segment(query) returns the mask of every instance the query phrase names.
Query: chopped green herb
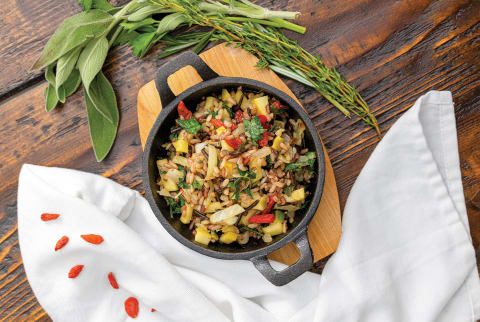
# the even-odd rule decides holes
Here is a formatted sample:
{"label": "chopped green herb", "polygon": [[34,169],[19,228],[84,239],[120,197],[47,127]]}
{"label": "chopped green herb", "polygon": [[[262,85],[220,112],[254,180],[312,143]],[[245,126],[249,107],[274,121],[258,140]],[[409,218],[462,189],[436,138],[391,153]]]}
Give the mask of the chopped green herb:
{"label": "chopped green herb", "polygon": [[223,103],[223,107],[229,114],[230,118],[233,118],[231,119],[235,118],[235,114],[232,110],[232,108],[228,106],[224,101]]}
{"label": "chopped green herb", "polygon": [[159,170],[159,174],[162,175],[162,174],[166,174],[168,172],[161,170]]}
{"label": "chopped green herb", "polygon": [[251,179],[255,179],[256,177],[256,173],[254,171],[250,170],[246,170],[244,171],[240,169],[238,169],[239,173],[241,177],[245,177]]}
{"label": "chopped green herb", "polygon": [[296,172],[300,170],[303,167],[310,167],[311,170],[313,170],[316,156],[317,155],[313,152],[307,152],[306,154],[299,157],[298,161],[294,163],[290,163],[286,165],[285,170],[290,171],[288,170],[292,170]]}
{"label": "chopped green herb", "polygon": [[248,187],[245,189],[243,190],[251,197],[249,198],[253,198],[253,195],[249,188]]}
{"label": "chopped green herb", "polygon": [[185,170],[184,166],[183,166],[179,164],[177,164],[178,168],[178,170],[183,171]]}
{"label": "chopped green herb", "polygon": [[241,144],[238,149],[238,153],[241,153],[245,151],[245,147],[247,143],[245,142],[241,143]]}
{"label": "chopped green herb", "polygon": [[207,110],[208,114],[209,114],[213,117],[211,118],[215,118],[218,113],[218,111],[213,111]]}
{"label": "chopped green herb", "polygon": [[306,199],[305,201],[300,208],[300,209],[304,209],[305,208],[309,205],[311,200],[310,201],[307,197],[307,201]]}
{"label": "chopped green herb", "polygon": [[199,123],[195,118],[189,118],[191,119],[183,120],[178,119],[177,122],[179,125],[189,133],[195,135],[202,127]]}
{"label": "chopped green herb", "polygon": [[260,236],[264,236],[264,234],[255,229],[250,228],[245,226],[244,226],[239,229],[242,231],[249,231],[254,233]]}
{"label": "chopped green herb", "polygon": [[190,187],[191,186],[186,183],[184,178],[183,178],[179,180],[178,186],[183,189],[189,189]]}
{"label": "chopped green herb", "polygon": [[198,190],[202,189],[203,185],[199,183],[195,178],[192,184],[194,188],[194,189]]}
{"label": "chopped green herb", "polygon": [[181,214],[182,201],[184,204],[184,202],[183,198],[180,198],[179,202],[177,202],[172,198],[170,197],[166,197],[168,204],[169,204],[170,216],[172,219],[174,214]]}
{"label": "chopped green herb", "polygon": [[295,187],[292,185],[288,185],[290,186],[285,186],[283,190],[283,193],[288,196],[291,196],[291,194],[294,190]]}
{"label": "chopped green herb", "polygon": [[169,139],[172,141],[176,140],[178,137],[178,132],[174,133],[173,133],[169,135]]}
{"label": "chopped green herb", "polygon": [[266,161],[268,166],[272,165],[273,163],[271,159],[270,155],[267,155],[266,157]]}
{"label": "chopped green herb", "polygon": [[265,130],[262,125],[258,117],[259,116],[254,116],[251,120],[243,119],[244,126],[245,128],[245,132],[250,138],[254,144],[257,144],[257,141],[261,139]]}

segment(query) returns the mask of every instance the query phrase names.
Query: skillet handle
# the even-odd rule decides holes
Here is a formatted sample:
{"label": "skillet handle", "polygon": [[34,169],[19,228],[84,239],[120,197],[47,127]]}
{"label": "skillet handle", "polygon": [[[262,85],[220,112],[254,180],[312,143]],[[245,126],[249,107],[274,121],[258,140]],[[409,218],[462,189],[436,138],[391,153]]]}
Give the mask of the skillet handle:
{"label": "skillet handle", "polygon": [[307,228],[305,228],[294,241],[300,251],[300,259],[294,264],[280,271],[273,269],[265,255],[255,257],[250,259],[257,269],[268,281],[277,286],[282,286],[292,281],[313,267],[313,254],[309,242],[307,234]]}
{"label": "skillet handle", "polygon": [[155,78],[155,84],[159,94],[161,102],[163,107],[166,107],[175,97],[168,84],[167,80],[169,76],[184,67],[190,65],[195,69],[203,80],[204,81],[220,76],[212,70],[198,55],[191,51],[187,51],[161,66],[156,73]]}

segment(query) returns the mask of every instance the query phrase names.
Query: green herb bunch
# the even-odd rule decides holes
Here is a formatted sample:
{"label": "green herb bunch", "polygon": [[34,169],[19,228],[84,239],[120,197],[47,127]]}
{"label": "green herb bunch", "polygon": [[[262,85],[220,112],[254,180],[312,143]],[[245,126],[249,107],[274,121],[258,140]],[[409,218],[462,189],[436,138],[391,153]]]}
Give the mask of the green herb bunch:
{"label": "green herb bunch", "polygon": [[[78,0],[85,11],[63,21],[46,45],[32,69],[46,68],[45,77],[49,84],[45,91],[45,109],[51,111],[83,85],[85,101],[93,148],[98,161],[103,160],[111,149],[117,132],[119,115],[115,94],[109,81],[101,71],[110,47],[128,44],[136,57],[143,58],[155,44],[162,44],[162,52],[157,58],[163,58],[188,48],[199,54],[211,41],[222,41],[243,48],[258,57],[258,68],[269,67],[276,72],[300,82],[315,89],[349,118],[352,112],[378,131],[377,121],[358,92],[333,69],[326,67],[318,56],[314,56],[283,34],[282,29],[287,29],[304,34],[305,28],[284,19],[295,19],[299,12],[273,11],[254,4],[247,0],[133,0],[122,6],[114,7],[106,0]],[[199,26],[204,28],[191,30]],[[194,131],[195,124],[190,124]]]}

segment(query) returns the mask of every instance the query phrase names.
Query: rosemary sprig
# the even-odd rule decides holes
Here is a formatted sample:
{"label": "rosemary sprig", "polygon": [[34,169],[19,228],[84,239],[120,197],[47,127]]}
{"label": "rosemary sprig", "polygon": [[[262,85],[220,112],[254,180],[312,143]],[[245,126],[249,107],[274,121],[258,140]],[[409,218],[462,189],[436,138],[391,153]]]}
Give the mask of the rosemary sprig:
{"label": "rosemary sprig", "polygon": [[[101,71],[110,47],[127,44],[132,47],[134,55],[140,58],[144,57],[155,44],[162,44],[162,52],[157,58],[163,58],[188,48],[199,54],[210,42],[223,41],[242,48],[258,57],[258,68],[270,67],[273,71],[312,87],[348,117],[353,113],[379,132],[376,119],[370,112],[366,103],[356,90],[334,69],[328,68],[318,55],[311,54],[283,34],[282,28],[304,34],[305,28],[288,21],[298,16],[299,12],[273,11],[245,0],[132,0],[123,6],[114,7],[105,0],[78,0],[84,9],[82,13],[65,19],[48,42],[32,69],[46,68],[45,76],[49,84],[45,91],[46,110],[51,112],[59,102],[63,102],[83,84],[92,143],[98,162],[106,157],[114,142],[119,122],[119,115],[113,88]],[[197,26],[207,30],[191,30]]]}

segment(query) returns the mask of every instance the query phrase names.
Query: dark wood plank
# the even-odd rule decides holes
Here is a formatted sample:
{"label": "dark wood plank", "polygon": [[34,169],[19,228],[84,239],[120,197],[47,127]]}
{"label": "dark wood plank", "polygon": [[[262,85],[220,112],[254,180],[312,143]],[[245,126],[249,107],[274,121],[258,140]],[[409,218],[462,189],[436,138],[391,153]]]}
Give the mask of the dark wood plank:
{"label": "dark wood plank", "polygon": [[[459,141],[462,176],[472,237],[478,257],[480,246],[480,153],[478,146],[480,135],[480,2],[474,0],[400,1],[358,0],[354,1],[322,0],[274,1],[257,1],[272,8],[303,11],[299,21],[309,29],[305,36],[289,34],[297,39],[305,48],[322,55],[329,65],[334,66],[359,88],[379,120],[381,129],[384,133],[418,97],[431,89],[451,90],[454,95]],[[0,50],[0,123],[0,179],[2,183],[0,196],[0,319],[21,320],[49,320],[34,298],[25,276],[18,246],[15,212],[6,209],[15,205],[18,171],[24,162],[78,169],[103,175],[138,190],[142,191],[140,171],[141,148],[137,130],[136,95],[139,88],[152,79],[155,69],[162,64],[152,54],[139,63],[126,48],[115,49],[109,56],[105,69],[116,91],[122,113],[118,138],[112,152],[103,163],[97,163],[91,150],[83,99],[80,92],[73,96],[62,108],[51,113],[44,112],[42,93],[46,84],[38,78],[39,73],[27,73],[28,69],[55,28],[66,17],[80,10],[73,0],[64,1],[4,0],[0,9],[0,31],[2,35]],[[313,91],[292,81],[286,81],[298,98],[302,101],[317,125],[333,163],[341,200],[343,206],[353,183],[379,140],[378,136],[355,118],[347,119]],[[314,271],[321,272],[326,260],[316,264]]]}

